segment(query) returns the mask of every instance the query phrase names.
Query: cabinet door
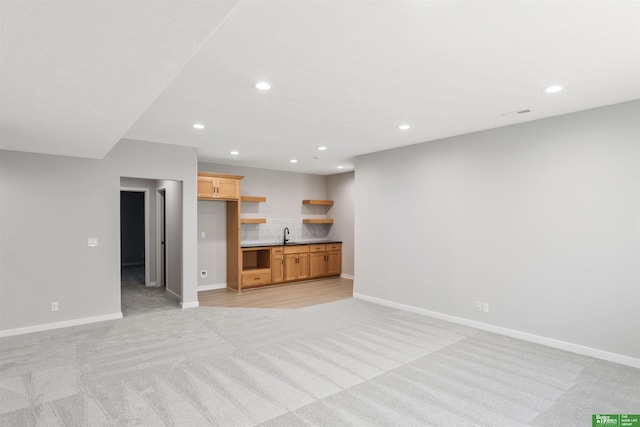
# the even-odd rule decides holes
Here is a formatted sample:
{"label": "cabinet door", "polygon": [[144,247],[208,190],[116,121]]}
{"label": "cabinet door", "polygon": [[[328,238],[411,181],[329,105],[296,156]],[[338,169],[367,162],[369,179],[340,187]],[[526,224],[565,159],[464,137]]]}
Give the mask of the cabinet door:
{"label": "cabinet door", "polygon": [[310,255],[310,277],[312,278],[321,277],[325,275],[325,252],[324,251],[320,252],[312,252]]}
{"label": "cabinet door", "polygon": [[210,177],[204,177],[198,176],[197,181],[197,198],[214,198],[214,192],[215,194],[214,187],[214,178]]}
{"label": "cabinet door", "polygon": [[283,255],[279,254],[277,255],[273,255],[272,258],[271,268],[272,276],[272,283],[278,283],[284,281],[284,259]]}
{"label": "cabinet door", "polygon": [[298,264],[297,279],[305,279],[309,278],[309,255],[310,254],[307,253],[303,254],[298,254]]}
{"label": "cabinet door", "polygon": [[217,180],[217,191],[216,198],[227,199],[239,199],[239,181],[235,179],[219,178]]}
{"label": "cabinet door", "polygon": [[326,274],[331,276],[336,275],[341,275],[341,251],[331,251],[326,253]]}
{"label": "cabinet door", "polygon": [[284,280],[289,281],[296,280],[298,273],[298,254],[285,254],[284,257]]}

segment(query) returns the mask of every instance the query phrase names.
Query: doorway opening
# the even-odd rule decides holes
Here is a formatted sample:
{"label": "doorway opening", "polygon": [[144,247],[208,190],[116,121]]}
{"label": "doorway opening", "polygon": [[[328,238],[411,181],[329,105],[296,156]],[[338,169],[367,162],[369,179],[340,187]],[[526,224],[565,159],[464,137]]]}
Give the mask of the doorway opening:
{"label": "doorway opening", "polygon": [[174,309],[179,308],[181,288],[175,293],[176,286],[168,279],[168,265],[181,270],[181,258],[176,262],[167,262],[167,233],[175,240],[176,228],[181,229],[181,214],[178,219],[173,211],[167,216],[166,199],[169,191],[173,199],[181,186],[181,182],[151,180],[132,178],[121,178],[120,199],[120,216],[121,310],[124,316]]}

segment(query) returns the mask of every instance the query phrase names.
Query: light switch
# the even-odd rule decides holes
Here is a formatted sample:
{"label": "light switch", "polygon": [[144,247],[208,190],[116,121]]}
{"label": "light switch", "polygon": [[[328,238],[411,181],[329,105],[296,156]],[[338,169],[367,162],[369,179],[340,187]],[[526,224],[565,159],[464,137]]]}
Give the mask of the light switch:
{"label": "light switch", "polygon": [[98,238],[88,238],[88,246],[91,247],[98,246]]}
{"label": "light switch", "polygon": [[203,230],[201,233],[201,239],[205,239],[205,233]]}

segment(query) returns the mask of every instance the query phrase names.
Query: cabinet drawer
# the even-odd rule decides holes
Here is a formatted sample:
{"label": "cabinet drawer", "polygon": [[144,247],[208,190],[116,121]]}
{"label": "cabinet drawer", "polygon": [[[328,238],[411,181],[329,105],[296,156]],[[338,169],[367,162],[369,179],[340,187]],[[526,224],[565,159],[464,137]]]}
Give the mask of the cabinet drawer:
{"label": "cabinet drawer", "polygon": [[285,254],[304,253],[308,253],[309,251],[309,245],[296,245],[294,246],[285,246],[284,248],[284,252]]}
{"label": "cabinet drawer", "polygon": [[310,245],[309,246],[309,251],[313,253],[314,252],[324,252],[325,250],[325,245],[323,244],[312,244]]}
{"label": "cabinet drawer", "polygon": [[271,269],[263,269],[249,272],[242,272],[242,287],[247,287],[263,285],[271,283]]}
{"label": "cabinet drawer", "polygon": [[271,250],[272,255],[279,255],[284,253],[283,248],[281,247],[272,247]]}
{"label": "cabinet drawer", "polygon": [[326,250],[329,251],[341,250],[341,243],[336,243],[334,244],[327,244],[326,246]]}

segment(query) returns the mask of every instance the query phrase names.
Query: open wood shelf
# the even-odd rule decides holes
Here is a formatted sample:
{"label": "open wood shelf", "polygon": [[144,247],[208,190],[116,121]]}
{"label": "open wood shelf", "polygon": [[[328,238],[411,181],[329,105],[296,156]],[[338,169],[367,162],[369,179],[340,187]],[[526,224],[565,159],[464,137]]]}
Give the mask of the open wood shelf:
{"label": "open wood shelf", "polygon": [[325,205],[329,206],[333,205],[334,202],[331,200],[303,200],[302,202],[303,204],[312,205]]}
{"label": "open wood shelf", "polygon": [[303,224],[333,224],[334,220],[332,219],[303,219]]}
{"label": "open wood shelf", "polygon": [[258,203],[262,202],[266,202],[266,197],[258,196],[241,196],[240,198],[241,202],[254,202]]}
{"label": "open wood shelf", "polygon": [[240,221],[241,224],[259,224],[266,223],[266,218],[241,218]]}

